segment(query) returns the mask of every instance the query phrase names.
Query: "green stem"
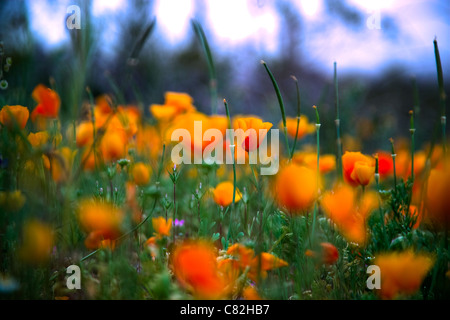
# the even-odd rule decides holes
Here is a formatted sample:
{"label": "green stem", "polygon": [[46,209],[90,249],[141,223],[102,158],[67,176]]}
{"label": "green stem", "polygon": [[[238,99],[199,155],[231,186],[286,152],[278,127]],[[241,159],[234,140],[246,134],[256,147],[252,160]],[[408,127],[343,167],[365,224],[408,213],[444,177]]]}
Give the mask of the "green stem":
{"label": "green stem", "polygon": [[288,151],[289,160],[291,160],[290,155],[289,147],[288,136],[287,128],[288,127],[284,126],[283,130],[285,138],[286,147],[287,153]]}
{"label": "green stem", "polygon": [[[414,178],[415,180],[414,171],[414,163],[415,143],[415,134],[414,117],[414,113],[411,109],[410,113],[411,115],[410,125],[411,141],[411,181],[413,185],[414,183]],[[410,194],[408,202],[407,212],[409,212],[412,199],[413,195],[413,186],[411,186]]]}
{"label": "green stem", "polygon": [[391,144],[391,156],[393,160],[393,171],[394,187],[395,193],[396,191],[397,182],[396,179],[396,165],[395,160],[396,156],[394,146],[394,141],[391,137],[389,140]]}
{"label": "green stem", "polygon": [[[175,223],[176,215],[176,210],[177,212],[176,203],[176,184],[174,181],[173,186],[173,204],[174,208],[173,213],[173,220]],[[175,244],[175,231],[174,229],[173,236],[173,241]]]}
{"label": "green stem", "polygon": [[379,184],[379,164],[378,153],[375,158],[376,159],[375,172],[375,179],[378,196],[378,200],[380,217],[380,222],[382,226],[383,234],[383,235],[385,242],[386,248],[387,248],[389,244],[385,227],[384,219],[381,202],[381,198]]}
{"label": "green stem", "polygon": [[[319,167],[320,159],[320,128],[321,124],[320,123],[320,119],[318,109],[315,105],[314,107],[316,115],[316,133],[317,155],[317,162],[316,173],[316,177],[317,193],[318,191],[317,197],[318,198],[320,191],[319,181],[320,173],[320,165]],[[314,206],[313,217],[311,235],[311,242],[314,238],[315,228],[316,218],[318,207],[317,202],[318,200],[316,199]]]}
{"label": "green stem", "polygon": [[337,65],[335,61],[334,63],[334,75],[335,97],[335,102],[336,118],[335,122],[336,126],[337,146],[337,165],[338,177],[341,182],[343,180],[342,163],[342,147],[340,123],[340,118],[339,95],[338,86],[337,69]]}
{"label": "green stem", "polygon": [[317,201],[317,199],[314,204],[313,217],[311,233],[310,238],[311,250],[312,248],[312,242],[314,238],[315,230],[315,225],[318,208]]}
{"label": "green stem", "polygon": [[[233,201],[232,199],[233,209],[235,205],[236,183],[236,167],[234,159],[234,140],[233,142],[233,147],[230,146],[231,157],[233,162],[232,164],[233,166]],[[232,135],[231,132],[231,119],[230,115],[227,101],[224,98],[224,103],[226,111],[228,123],[228,127],[230,130],[230,144],[231,144]]]}
{"label": "green stem", "polygon": [[233,168],[233,190],[232,205],[232,209],[230,213],[230,232],[231,234],[233,224],[232,220],[233,216],[233,213],[235,209],[235,199],[237,186],[236,177],[236,165],[234,159],[234,149],[235,151],[234,140],[233,143],[233,148],[231,145],[232,134],[231,133],[231,119],[227,101],[224,98],[224,104],[226,111],[228,123],[228,127],[230,130],[230,149]]}
{"label": "green stem", "polygon": [[396,190],[397,181],[396,180],[396,166],[395,161],[396,155],[394,154],[392,154],[393,162],[393,168],[394,184],[394,189]]}
{"label": "green stem", "polygon": [[306,233],[310,235],[309,239],[309,243],[311,250],[312,248],[312,238],[311,233],[312,235],[312,230],[310,229],[309,216],[310,216],[309,211],[305,216],[306,230],[308,232]]}
{"label": "green stem", "polygon": [[414,161],[415,143],[415,134],[414,117],[414,113],[411,109],[410,113],[411,117],[410,124],[411,142],[411,174],[412,182],[414,182]]}
{"label": "green stem", "polygon": [[250,165],[252,172],[254,180],[254,184],[257,189],[259,189],[259,183],[255,173],[254,165],[250,163]]}
{"label": "green stem", "polygon": [[289,161],[292,160],[295,150],[295,149],[297,142],[298,138],[298,134],[300,122],[300,116],[301,115],[297,116],[296,131],[295,135],[294,142],[291,149]]}
{"label": "green stem", "polygon": [[206,36],[200,23],[195,20],[191,20],[192,25],[197,36],[201,44],[207,60],[208,67],[210,80],[209,83],[211,102],[211,110],[212,114],[217,114],[217,80],[215,67],[211,52]]}
{"label": "green stem", "polygon": [[300,94],[299,90],[298,81],[296,77],[295,76],[291,76],[293,80],[294,80],[296,85],[297,101],[297,121],[296,132],[290,155],[290,159],[288,160],[291,160],[294,154],[298,138],[298,134],[300,121],[301,113],[301,105]]}
{"label": "green stem", "polygon": [[288,157],[290,157],[289,145],[287,133],[287,126],[285,109],[284,104],[279,87],[272,73],[265,62],[265,61],[261,60],[261,64],[263,65],[267,72],[270,78],[277,96],[278,102],[280,107],[284,129],[284,133],[287,151],[288,153]]}
{"label": "green stem", "polygon": [[161,173],[162,173],[164,159],[165,151],[165,144],[163,144],[163,146],[162,155],[160,160],[158,173],[157,178],[157,183],[159,187]]}
{"label": "green stem", "polygon": [[274,243],[268,252],[271,253],[274,251],[274,250],[278,245],[285,237],[289,232],[289,230],[285,230],[282,234]]}
{"label": "green stem", "polygon": [[444,90],[443,75],[441,62],[438,45],[436,39],[434,39],[434,47],[437,72],[439,91],[439,97],[441,109],[441,114],[442,142],[444,161],[446,158],[446,95]]}

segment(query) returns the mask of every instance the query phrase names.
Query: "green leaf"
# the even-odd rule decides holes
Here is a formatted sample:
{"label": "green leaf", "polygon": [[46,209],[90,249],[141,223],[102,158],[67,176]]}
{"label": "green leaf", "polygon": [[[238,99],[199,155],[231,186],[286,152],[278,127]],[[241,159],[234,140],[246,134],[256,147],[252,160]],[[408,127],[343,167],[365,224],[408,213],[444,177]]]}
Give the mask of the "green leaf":
{"label": "green leaf", "polygon": [[211,238],[211,239],[213,242],[217,241],[220,237],[220,233],[214,233]]}
{"label": "green leaf", "polygon": [[228,243],[224,237],[222,237],[221,240],[222,246],[224,250],[227,250],[228,248]]}

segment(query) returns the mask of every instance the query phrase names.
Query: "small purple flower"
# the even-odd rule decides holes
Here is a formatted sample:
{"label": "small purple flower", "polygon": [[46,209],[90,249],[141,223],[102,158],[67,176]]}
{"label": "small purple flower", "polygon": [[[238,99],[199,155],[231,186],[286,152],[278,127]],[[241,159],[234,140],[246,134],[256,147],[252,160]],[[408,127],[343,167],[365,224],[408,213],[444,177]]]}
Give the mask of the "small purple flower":
{"label": "small purple flower", "polygon": [[173,224],[174,226],[178,226],[179,227],[183,226],[185,221],[183,220],[185,219],[181,220],[175,219],[175,220]]}

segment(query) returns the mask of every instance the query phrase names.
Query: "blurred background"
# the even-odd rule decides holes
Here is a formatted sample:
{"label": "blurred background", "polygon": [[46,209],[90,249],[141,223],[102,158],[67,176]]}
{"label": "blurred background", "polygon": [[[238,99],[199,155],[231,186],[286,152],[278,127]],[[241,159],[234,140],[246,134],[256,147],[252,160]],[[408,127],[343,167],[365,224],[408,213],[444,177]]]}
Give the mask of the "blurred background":
{"label": "blurred background", "polygon": [[[149,116],[148,106],[153,103],[163,104],[165,91],[187,92],[193,97],[195,106],[202,112],[211,113],[208,66],[206,56],[192,26],[192,19],[201,23],[210,47],[217,75],[217,112],[224,114],[222,99],[227,98],[232,114],[255,114],[278,125],[281,115],[273,87],[260,61],[265,60],[278,82],[285,102],[288,116],[296,116],[296,89],[291,74],[299,80],[303,114],[313,119],[313,105],[317,105],[321,114],[323,147],[325,152],[333,152],[335,133],[335,97],[333,79],[333,63],[337,63],[342,132],[349,137],[357,137],[355,144],[344,141],[344,148],[358,148],[358,141],[365,152],[381,149],[390,150],[389,137],[409,137],[409,110],[415,109],[418,146],[430,139],[439,116],[438,86],[433,41],[437,38],[444,72],[445,92],[449,94],[450,34],[450,3],[446,1],[384,0],[294,0],[154,0],[94,0],[90,1],[58,0],[0,0],[0,40],[3,44],[3,59],[11,56],[11,68],[2,72],[2,79],[7,81],[7,87],[0,91],[0,104],[21,104],[33,109],[36,104],[31,97],[32,90],[39,83],[54,87],[62,98],[61,117],[69,122],[80,117],[82,104],[89,98],[86,87],[96,96],[105,93],[113,95],[117,103],[138,105]],[[69,29],[67,24],[74,12],[66,9],[73,4],[80,8],[80,29]]]}

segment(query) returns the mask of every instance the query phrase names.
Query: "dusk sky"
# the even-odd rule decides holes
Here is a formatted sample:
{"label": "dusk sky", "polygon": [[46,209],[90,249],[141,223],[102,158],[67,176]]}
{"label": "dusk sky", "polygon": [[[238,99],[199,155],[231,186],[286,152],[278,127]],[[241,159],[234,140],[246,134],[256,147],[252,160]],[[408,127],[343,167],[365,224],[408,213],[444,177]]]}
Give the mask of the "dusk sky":
{"label": "dusk sky", "polygon": [[[327,2],[323,0],[299,0],[290,2],[302,16],[302,27],[299,31],[302,41],[299,51],[307,64],[314,65],[317,70],[329,70],[335,60],[343,73],[349,71],[374,74],[391,65],[403,66],[410,70],[412,74],[428,74],[435,73],[433,43],[434,37],[438,39],[444,68],[450,64],[450,4],[446,1],[388,0],[379,1],[345,0],[346,6],[359,15],[358,21],[352,23],[346,22],[339,16],[327,9]],[[231,55],[245,47],[249,48],[266,58],[278,53],[283,36],[275,0],[216,0],[203,2],[206,8],[204,26],[215,54]],[[192,30],[189,23],[191,18],[196,18],[199,1],[191,0],[159,0],[154,2],[151,15],[156,16],[157,22],[154,37],[165,42],[168,47],[176,48],[185,45]],[[47,48],[55,48],[68,40],[68,33],[63,22],[67,15],[66,9],[71,4],[70,0],[55,1],[41,0],[28,1],[30,20],[33,32],[44,40]],[[114,44],[120,25],[116,22],[130,14],[127,1],[121,0],[93,0],[92,5],[92,13],[96,20],[101,22],[100,35],[105,43]]]}

